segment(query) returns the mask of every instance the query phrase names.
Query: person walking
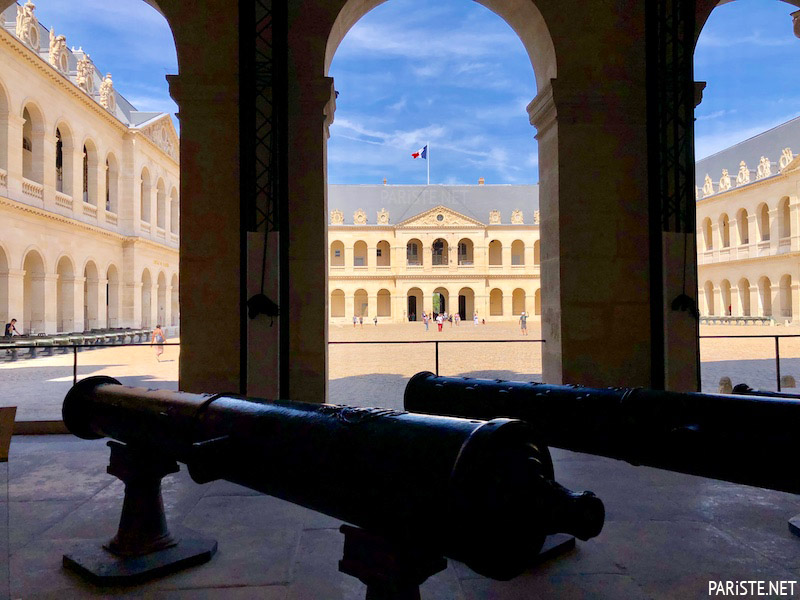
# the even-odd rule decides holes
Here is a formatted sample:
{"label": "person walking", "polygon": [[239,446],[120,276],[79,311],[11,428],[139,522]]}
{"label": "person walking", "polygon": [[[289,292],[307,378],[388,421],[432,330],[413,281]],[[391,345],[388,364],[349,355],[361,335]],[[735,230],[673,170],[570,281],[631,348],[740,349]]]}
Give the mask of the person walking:
{"label": "person walking", "polygon": [[354,314],[353,319],[353,323],[354,329],[356,326],[358,321],[358,317]]}
{"label": "person walking", "polygon": [[441,313],[437,315],[436,320],[439,333],[440,332],[442,331],[443,323],[444,319]]}
{"label": "person walking", "polygon": [[477,311],[475,311],[473,317],[473,322],[474,326],[477,326],[479,322],[478,314]]}
{"label": "person walking", "polygon": [[18,335],[17,336],[21,335],[16,329],[15,324],[17,320],[12,318],[10,322],[5,325],[5,331],[4,335],[7,339],[14,335]]}
{"label": "person walking", "polygon": [[456,312],[454,316],[455,325],[458,326],[460,322],[460,313]]}
{"label": "person walking", "polygon": [[376,315],[373,319],[375,327],[378,323],[378,319]]}
{"label": "person walking", "polygon": [[423,311],[423,314],[422,319],[425,327],[425,331],[429,331],[429,316],[425,313]]}
{"label": "person walking", "polygon": [[527,330],[527,316],[525,311],[522,311],[520,315],[519,321],[521,333],[523,335],[528,335]]}
{"label": "person walking", "polygon": [[163,345],[166,340],[165,335],[159,323],[153,331],[151,339],[151,346],[155,344],[156,346],[156,352],[155,350],[157,361],[161,362],[160,361],[160,357],[163,353],[164,349]]}
{"label": "person walking", "polygon": [[358,319],[359,323],[359,324],[363,329],[363,315],[360,315]]}

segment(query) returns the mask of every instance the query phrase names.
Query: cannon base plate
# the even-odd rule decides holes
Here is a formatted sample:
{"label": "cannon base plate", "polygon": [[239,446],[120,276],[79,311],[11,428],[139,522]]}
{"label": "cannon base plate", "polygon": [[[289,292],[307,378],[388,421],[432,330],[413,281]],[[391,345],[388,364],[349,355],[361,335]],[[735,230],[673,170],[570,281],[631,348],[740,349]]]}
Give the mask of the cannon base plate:
{"label": "cannon base plate", "polygon": [[141,556],[133,557],[123,557],[112,554],[102,546],[109,540],[103,539],[91,540],[84,542],[69,553],[63,555],[63,566],[75,572],[92,583],[102,586],[118,586],[133,585],[209,561],[217,550],[217,542],[212,539],[198,537],[191,532],[191,537],[181,535],[177,545]]}

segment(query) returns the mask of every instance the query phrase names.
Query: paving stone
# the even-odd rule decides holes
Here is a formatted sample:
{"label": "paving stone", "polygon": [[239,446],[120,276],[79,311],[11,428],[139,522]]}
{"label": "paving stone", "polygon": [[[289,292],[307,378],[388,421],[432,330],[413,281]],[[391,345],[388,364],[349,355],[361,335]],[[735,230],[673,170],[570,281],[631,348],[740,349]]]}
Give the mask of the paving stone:
{"label": "paving stone", "polygon": [[504,600],[552,600],[575,599],[587,600],[609,598],[631,600],[645,600],[650,597],[630,576],[617,574],[601,574],[553,575],[527,575],[508,582],[499,582],[486,579],[473,579],[462,581],[466,599],[470,600],[502,598]]}
{"label": "paving stone", "polygon": [[9,502],[9,541],[11,552],[16,552],[31,541],[42,536],[43,532],[60,522],[67,515],[78,508],[82,502],[70,501],[29,501],[25,502]]}

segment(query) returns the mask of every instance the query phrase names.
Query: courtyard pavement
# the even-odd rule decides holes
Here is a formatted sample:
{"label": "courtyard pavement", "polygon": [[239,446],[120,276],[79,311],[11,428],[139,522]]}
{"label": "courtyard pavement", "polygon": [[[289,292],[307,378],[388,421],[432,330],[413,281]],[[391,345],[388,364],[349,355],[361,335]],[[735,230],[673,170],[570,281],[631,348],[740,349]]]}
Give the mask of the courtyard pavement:
{"label": "courtyard pavement", "polygon": [[[61,556],[73,547],[114,535],[120,514],[123,484],[105,472],[109,454],[104,440],[85,441],[69,436],[15,436],[8,465],[0,464],[0,563],[8,555],[10,598],[131,598],[311,600],[363,600],[366,587],[337,570],[343,544],[337,520],[223,481],[200,485],[193,483],[184,469],[164,479],[164,501],[171,528],[189,528],[219,540],[219,553],[207,564],[130,589],[98,589],[61,568]],[[592,489],[606,504],[607,518],[602,535],[508,583],[487,580],[455,561],[422,586],[422,600],[541,599],[559,598],[666,599],[709,597],[709,581],[794,581],[794,597],[800,597],[800,539],[790,534],[785,521],[800,510],[800,499],[792,495],[661,471],[577,453],[553,451],[557,480],[574,490]],[[377,405],[400,408],[406,378],[421,370],[434,370],[435,352],[433,344],[331,345],[330,356],[330,401],[365,406]],[[50,415],[71,384],[71,355],[0,364],[3,403],[19,404],[22,415]],[[440,373],[531,380],[541,374],[539,344],[440,343]],[[79,375],[110,374],[132,384],[176,388],[178,348],[167,348],[162,362],[157,362],[151,348],[111,348],[79,353]],[[774,340],[704,340],[704,373],[724,374],[758,387],[774,386]],[[425,332],[421,324],[369,325],[330,328],[332,341],[523,339],[512,324],[463,325]],[[757,334],[796,333],[800,330],[786,327],[705,327],[703,333]],[[782,341],[785,372],[800,378],[800,343]],[[0,598],[5,580],[0,568]],[[530,339],[536,339],[539,329],[532,327]]]}

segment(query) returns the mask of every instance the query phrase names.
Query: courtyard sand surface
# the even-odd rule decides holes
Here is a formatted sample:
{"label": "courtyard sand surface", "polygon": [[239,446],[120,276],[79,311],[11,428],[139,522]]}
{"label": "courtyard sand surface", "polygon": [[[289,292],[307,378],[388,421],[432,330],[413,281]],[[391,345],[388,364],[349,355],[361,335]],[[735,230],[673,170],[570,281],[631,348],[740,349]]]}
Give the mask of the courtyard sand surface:
{"label": "courtyard sand surface", "polygon": [[[436,345],[432,342],[439,341],[439,374],[451,376],[457,375],[529,381],[541,379],[542,365],[539,321],[533,319],[529,324],[529,336],[522,336],[516,322],[452,325],[445,323],[441,333],[433,323],[426,332],[422,322],[395,324],[365,322],[363,326],[331,325],[329,331],[330,342],[369,342],[356,344],[331,344],[329,348],[329,402],[401,409],[404,387],[410,377],[420,371],[436,371]],[[743,382],[755,388],[776,390],[774,338],[758,338],[753,336],[800,335],[800,327],[772,326],[702,326],[700,335],[746,335],[745,339],[701,339],[702,391],[717,392],[720,377],[729,376],[734,384]],[[72,384],[73,354],[68,353],[0,363],[0,405],[18,405],[17,420],[60,420],[61,402]],[[166,346],[160,361],[156,360],[154,349],[148,345],[103,347],[78,352],[78,379],[99,374],[114,377],[128,385],[178,390],[179,346]],[[800,341],[800,337],[780,340],[781,373],[800,379]],[[498,343],[512,339],[514,343]]]}

